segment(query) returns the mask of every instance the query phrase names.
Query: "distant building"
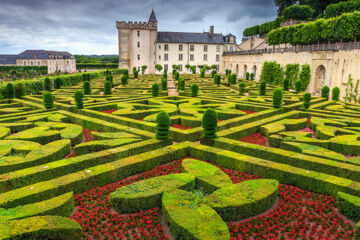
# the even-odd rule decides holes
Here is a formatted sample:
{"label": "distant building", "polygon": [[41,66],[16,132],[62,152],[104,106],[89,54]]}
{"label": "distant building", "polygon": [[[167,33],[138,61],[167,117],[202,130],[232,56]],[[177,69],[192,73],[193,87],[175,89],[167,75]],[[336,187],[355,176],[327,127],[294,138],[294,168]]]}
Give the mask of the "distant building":
{"label": "distant building", "polygon": [[154,11],[152,11],[148,22],[127,22],[123,21],[115,23],[118,29],[119,49],[119,67],[128,69],[131,73],[134,66],[140,70],[144,64],[148,67],[147,73],[155,73],[155,67],[158,63],[170,71],[172,71],[172,65],[180,65],[180,72],[185,72],[187,64],[196,66],[201,65],[216,65],[219,70],[222,62],[222,56],[224,51],[228,51],[235,50],[236,46],[236,37],[231,34],[224,36],[220,33],[215,33],[213,25],[208,32],[199,33],[181,32],[157,32],[158,23]]}
{"label": "distant building", "polygon": [[43,66],[48,66],[48,74],[58,71],[70,73],[76,72],[76,64],[75,57],[71,54],[67,52],[52,51],[40,50],[27,50],[17,55],[0,55],[0,66]]}

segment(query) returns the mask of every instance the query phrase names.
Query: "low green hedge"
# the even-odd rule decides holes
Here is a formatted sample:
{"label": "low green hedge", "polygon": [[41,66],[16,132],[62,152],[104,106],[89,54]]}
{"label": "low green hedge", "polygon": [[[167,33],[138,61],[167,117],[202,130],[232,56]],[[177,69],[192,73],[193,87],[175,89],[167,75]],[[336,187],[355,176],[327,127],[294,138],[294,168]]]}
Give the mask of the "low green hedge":
{"label": "low green hedge", "polygon": [[337,206],[340,212],[352,220],[356,222],[360,222],[360,199],[359,197],[348,194],[341,192],[339,192],[337,196]]}

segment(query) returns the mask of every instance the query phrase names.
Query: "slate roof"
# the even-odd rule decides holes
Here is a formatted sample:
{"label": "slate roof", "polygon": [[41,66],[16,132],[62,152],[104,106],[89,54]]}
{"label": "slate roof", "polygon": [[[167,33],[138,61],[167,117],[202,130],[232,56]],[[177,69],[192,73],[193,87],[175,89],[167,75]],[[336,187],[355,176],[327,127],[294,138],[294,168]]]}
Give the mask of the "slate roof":
{"label": "slate roof", "polygon": [[153,9],[152,11],[148,22],[151,23],[157,23],[157,20]]}
{"label": "slate roof", "polygon": [[55,51],[37,50],[27,50],[17,55],[18,60],[19,59],[48,59],[50,55],[51,56],[62,56],[60,57],[64,59],[68,59],[72,58],[72,55],[70,53],[66,52]]}
{"label": "slate roof", "polygon": [[0,64],[16,64],[16,60],[18,56],[19,55],[0,55]]}
{"label": "slate roof", "polygon": [[212,37],[209,32],[201,33],[197,33],[175,32],[158,32],[157,37],[157,42],[160,43],[188,43],[209,44],[224,44],[224,38],[222,34],[215,33]]}

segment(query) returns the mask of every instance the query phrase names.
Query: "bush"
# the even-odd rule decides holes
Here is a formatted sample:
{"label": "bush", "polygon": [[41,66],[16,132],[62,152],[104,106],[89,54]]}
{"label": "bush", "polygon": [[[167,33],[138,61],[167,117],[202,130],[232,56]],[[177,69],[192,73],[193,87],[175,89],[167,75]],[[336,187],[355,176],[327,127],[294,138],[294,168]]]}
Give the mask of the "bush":
{"label": "bush", "polygon": [[240,82],[242,83],[239,83],[239,93],[240,95],[244,95],[246,86],[244,82]]}
{"label": "bush", "polygon": [[134,78],[138,78],[138,71],[136,70],[133,72]]}
{"label": "bush", "polygon": [[255,77],[254,73],[251,73],[250,76],[250,80],[252,80],[253,81]]}
{"label": "bush", "polygon": [[[77,90],[75,93],[74,97],[77,110],[78,109],[83,109],[83,99],[84,95],[82,91],[81,90]],[[86,82],[88,82],[87,80]]]}
{"label": "bush", "polygon": [[269,62],[265,61],[263,65],[262,72],[261,71],[260,81],[266,81],[266,83],[270,84],[277,85],[281,84],[283,82],[284,74],[282,67],[275,61]]}
{"label": "bush", "polygon": [[49,79],[48,77],[44,79],[44,90],[47,91],[51,91],[51,82],[50,77]]}
{"label": "bush", "polygon": [[316,11],[309,6],[307,5],[293,5],[289,7],[288,7],[283,10],[283,15],[285,19],[286,20],[290,19],[299,20],[308,20],[308,19],[313,17],[315,12]]}
{"label": "bush", "polygon": [[159,93],[159,87],[157,83],[154,83],[152,86],[152,96],[154,97],[158,97]]}
{"label": "bush", "polygon": [[328,86],[324,86],[322,89],[321,93],[321,97],[323,98],[327,98],[325,99],[329,100],[330,88]]}
{"label": "bush", "polygon": [[287,64],[286,67],[285,74],[285,78],[287,78],[289,82],[288,87],[289,85],[289,88],[293,86],[296,81],[297,81],[299,76],[300,66],[299,64]]}
{"label": "bush", "polygon": [[302,82],[299,80],[298,79],[295,83],[295,89],[297,93],[301,92],[303,88]]}
{"label": "bush", "polygon": [[17,98],[21,99],[22,97],[23,95],[24,97],[24,87],[22,83],[18,83],[15,88],[15,94],[16,98]]}
{"label": "bush", "polygon": [[250,73],[248,71],[246,74],[246,80],[250,80]]}
{"label": "bush", "polygon": [[53,108],[53,94],[52,96],[51,92],[44,92],[43,95],[43,102],[46,109],[50,109]]}
{"label": "bush", "polygon": [[280,108],[282,104],[283,92],[281,88],[276,88],[273,92],[273,107],[276,108]]}
{"label": "bush", "polygon": [[287,77],[285,80],[284,78],[283,85],[283,90],[285,91],[289,91],[289,81]]}
{"label": "bush", "polygon": [[325,10],[325,17],[328,18],[339,16],[343,14],[344,13],[349,13],[360,10],[360,1],[358,0],[355,0],[351,1],[345,1],[333,4],[328,5]]}
{"label": "bush", "polygon": [[303,65],[302,66],[302,71],[300,73],[299,78],[302,84],[302,91],[305,91],[307,88],[309,84],[311,79],[310,66],[311,65],[305,64]]}
{"label": "bush", "polygon": [[128,76],[127,75],[123,75],[121,78],[121,84],[124,86],[128,84]]}
{"label": "bush", "polygon": [[7,98],[9,99],[13,99],[15,96],[15,92],[14,85],[12,83],[8,83],[7,86]]}
{"label": "bush", "polygon": [[196,66],[191,66],[192,74],[196,74]]}
{"label": "bush", "polygon": [[340,94],[340,90],[339,87],[334,87],[332,91],[332,100],[335,101],[339,101]]}
{"label": "bush", "polygon": [[141,67],[142,73],[143,74],[145,74],[147,67],[148,66],[144,65]]}
{"label": "bush", "polygon": [[61,83],[61,79],[62,78],[58,77],[54,79],[54,88],[56,89],[60,89],[61,87],[62,81]]}
{"label": "bush", "polygon": [[220,84],[221,82],[221,76],[217,74],[215,74],[214,77],[214,83],[216,84]]}
{"label": "bush", "polygon": [[85,81],[83,84],[83,86],[84,94],[87,95],[91,94],[91,89],[90,82],[89,81]]}
{"label": "bush", "polygon": [[305,109],[308,109],[309,108],[311,104],[311,100],[312,98],[310,93],[305,93],[304,95],[303,104]]}
{"label": "bush", "polygon": [[180,76],[179,72],[175,71],[174,74],[174,80],[178,81]]}
{"label": "bush", "polygon": [[157,124],[156,131],[156,139],[160,140],[164,140],[169,138],[169,130],[171,122],[168,113],[164,111],[161,111],[157,116],[156,120]]}
{"label": "bush", "polygon": [[105,81],[104,86],[104,94],[107,95],[111,95],[112,93],[112,83],[109,81]]}
{"label": "bush", "polygon": [[265,24],[258,25],[248,28],[244,30],[243,35],[246,36],[262,35],[266,34],[272,30],[277,28],[280,27],[281,20],[282,19],[278,18],[276,20],[264,23]]}
{"label": "bush", "polygon": [[229,73],[228,76],[228,80],[229,84],[236,84],[237,78],[236,79],[236,74],[233,74]]}
{"label": "bush", "polygon": [[202,120],[202,126],[204,130],[203,138],[216,138],[216,132],[217,128],[218,118],[216,111],[212,109],[207,109],[204,113]]}
{"label": "bush", "polygon": [[179,89],[180,90],[184,91],[185,89],[185,80],[184,80],[181,78],[180,78],[178,83]]}
{"label": "bush", "polygon": [[107,75],[105,79],[105,81],[110,81],[113,86],[113,76],[111,75]]}
{"label": "bush", "polygon": [[205,76],[205,69],[202,69],[200,75],[201,78],[204,78]]}
{"label": "bush", "polygon": [[266,94],[266,82],[265,81],[261,81],[260,84],[259,89],[259,93],[261,96],[265,96]]}
{"label": "bush", "polygon": [[214,77],[217,73],[217,71],[216,70],[212,70],[211,76],[212,76],[213,79]]}
{"label": "bush", "polygon": [[199,88],[197,84],[195,83],[191,85],[191,89],[192,97],[197,97],[198,95]]}
{"label": "bush", "polygon": [[162,90],[167,90],[167,80],[163,78],[161,82],[162,84]]}

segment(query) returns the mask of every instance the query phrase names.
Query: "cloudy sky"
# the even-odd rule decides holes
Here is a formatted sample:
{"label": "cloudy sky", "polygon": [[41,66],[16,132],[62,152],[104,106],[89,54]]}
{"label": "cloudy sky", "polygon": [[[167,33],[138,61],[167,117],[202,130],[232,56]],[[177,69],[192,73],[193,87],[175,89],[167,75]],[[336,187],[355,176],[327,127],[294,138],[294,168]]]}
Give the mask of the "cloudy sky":
{"label": "cloudy sky", "polygon": [[241,40],[242,32],[246,27],[272,20],[276,17],[276,8],[273,0],[0,0],[0,54],[15,54],[27,49],[39,49],[68,51],[74,54],[117,54],[117,31],[114,22],[123,20],[130,21],[147,21],[153,6],[159,23],[158,31],[175,31],[198,32],[207,31],[210,25],[215,25],[215,32],[226,34],[230,32],[237,36]]}

